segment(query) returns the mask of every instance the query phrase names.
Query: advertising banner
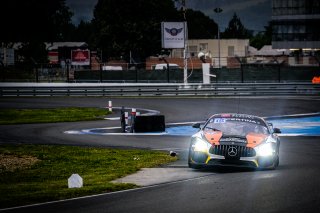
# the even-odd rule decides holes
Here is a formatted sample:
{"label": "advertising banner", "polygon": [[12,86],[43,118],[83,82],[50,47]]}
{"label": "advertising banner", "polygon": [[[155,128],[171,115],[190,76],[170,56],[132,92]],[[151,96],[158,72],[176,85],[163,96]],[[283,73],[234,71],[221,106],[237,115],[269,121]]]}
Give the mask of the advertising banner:
{"label": "advertising banner", "polygon": [[171,49],[181,49],[185,48],[186,32],[187,32],[186,27],[187,27],[186,22],[163,22],[161,23],[162,39],[162,48]]}
{"label": "advertising banner", "polygon": [[88,50],[72,50],[71,53],[71,65],[77,65],[81,66],[90,65],[90,51]]}
{"label": "advertising banner", "polygon": [[59,62],[59,53],[56,51],[49,51],[48,54],[49,63],[52,64],[58,64]]}

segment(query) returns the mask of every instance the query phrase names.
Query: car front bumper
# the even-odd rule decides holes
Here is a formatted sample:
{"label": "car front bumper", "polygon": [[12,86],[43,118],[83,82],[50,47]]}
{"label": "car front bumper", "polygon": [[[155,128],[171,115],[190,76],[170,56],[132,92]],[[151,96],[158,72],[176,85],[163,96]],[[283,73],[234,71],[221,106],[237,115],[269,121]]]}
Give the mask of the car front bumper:
{"label": "car front bumper", "polygon": [[239,167],[260,168],[271,168],[274,166],[275,162],[275,157],[273,156],[259,156],[249,157],[231,158],[227,158],[224,156],[212,154],[204,152],[192,151],[189,156],[189,164],[199,167],[212,166],[226,166]]}

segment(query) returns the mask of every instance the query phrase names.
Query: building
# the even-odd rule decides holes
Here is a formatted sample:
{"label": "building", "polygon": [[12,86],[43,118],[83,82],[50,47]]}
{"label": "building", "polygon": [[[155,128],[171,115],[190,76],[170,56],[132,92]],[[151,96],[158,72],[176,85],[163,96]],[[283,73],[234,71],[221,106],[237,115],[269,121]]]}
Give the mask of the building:
{"label": "building", "polygon": [[[64,66],[64,65],[67,61],[73,65],[90,65],[90,50],[89,52],[87,43],[83,42],[53,42],[51,43],[44,43],[46,44],[46,48],[48,51],[48,55],[49,63],[52,64],[60,64]],[[81,57],[77,56],[81,55]]]}
{"label": "building", "polygon": [[13,65],[15,64],[15,60],[13,59],[15,59],[14,50],[13,48],[7,48],[3,47],[5,48],[0,48],[0,66],[6,66]]}
{"label": "building", "polygon": [[[221,40],[215,39],[189,39],[188,42],[188,50],[189,54],[188,57],[193,58],[198,58],[199,54],[203,54],[206,62],[211,64],[213,68],[223,67],[227,67],[231,68],[235,66],[240,66],[237,58],[242,58],[247,56],[248,54],[249,43],[249,39],[219,39]],[[183,49],[174,49],[171,54],[171,57],[176,58],[183,58]]]}
{"label": "building", "polygon": [[272,0],[272,24],[273,28],[272,47],[276,49],[320,49],[320,29],[319,25],[320,21],[320,0]]}

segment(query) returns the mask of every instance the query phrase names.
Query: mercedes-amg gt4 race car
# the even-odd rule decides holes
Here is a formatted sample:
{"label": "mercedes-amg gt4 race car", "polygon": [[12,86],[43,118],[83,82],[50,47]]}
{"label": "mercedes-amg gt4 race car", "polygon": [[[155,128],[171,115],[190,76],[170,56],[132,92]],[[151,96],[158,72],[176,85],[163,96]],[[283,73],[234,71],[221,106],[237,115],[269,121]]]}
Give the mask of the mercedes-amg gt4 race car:
{"label": "mercedes-amg gt4 race car", "polygon": [[200,128],[200,130],[191,137],[191,141],[189,149],[188,164],[190,168],[200,168],[208,166],[224,166],[247,167],[262,169],[275,169],[279,164],[279,154],[280,140],[277,133],[281,133],[280,129],[274,128],[271,123],[267,123],[264,119],[258,116],[233,113],[227,113],[223,114],[214,114],[207,120],[203,126],[199,123],[193,125],[194,128]]}

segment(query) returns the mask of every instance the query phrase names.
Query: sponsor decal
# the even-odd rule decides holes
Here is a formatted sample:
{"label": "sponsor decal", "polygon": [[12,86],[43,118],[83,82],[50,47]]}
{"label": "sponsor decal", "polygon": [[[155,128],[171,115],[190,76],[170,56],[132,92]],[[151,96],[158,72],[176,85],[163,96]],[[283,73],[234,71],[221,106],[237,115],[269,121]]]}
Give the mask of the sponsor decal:
{"label": "sponsor decal", "polygon": [[224,117],[220,118],[214,118],[209,121],[209,123],[225,123],[229,121],[238,122],[244,122],[251,123],[259,125],[261,125],[265,126],[261,121],[257,119],[243,118],[232,117],[226,118],[228,117]]}
{"label": "sponsor decal", "polygon": [[172,49],[173,48],[177,48],[177,49],[186,47],[185,46],[186,32],[186,23],[184,22],[162,22],[161,27],[162,27],[161,32],[162,30],[162,48]]}
{"label": "sponsor decal", "polygon": [[[215,118],[213,122],[214,123],[225,123],[226,121],[226,119],[224,118]],[[212,120],[211,119],[211,121],[212,121]]]}
{"label": "sponsor decal", "polygon": [[180,29],[174,28],[170,28],[172,29],[166,28],[165,27],[166,32],[170,34],[172,36],[176,36],[180,33],[182,32],[183,28],[178,28]]}
{"label": "sponsor decal", "polygon": [[221,137],[220,142],[230,142],[243,143],[247,143],[247,140],[246,139],[238,138],[231,137],[229,138],[222,138]]}
{"label": "sponsor decal", "polygon": [[221,117],[231,117],[231,115],[229,114],[221,114]]}

